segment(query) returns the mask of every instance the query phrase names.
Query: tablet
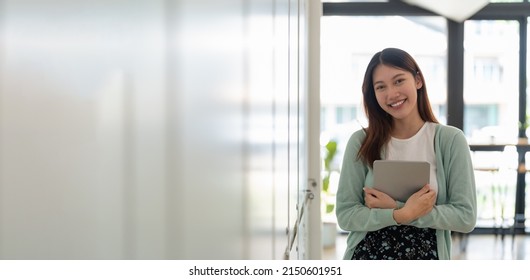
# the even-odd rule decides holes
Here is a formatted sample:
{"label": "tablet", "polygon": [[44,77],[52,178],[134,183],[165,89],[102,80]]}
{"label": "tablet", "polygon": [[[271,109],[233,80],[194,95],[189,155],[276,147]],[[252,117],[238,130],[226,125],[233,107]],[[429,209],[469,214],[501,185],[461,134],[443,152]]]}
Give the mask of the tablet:
{"label": "tablet", "polygon": [[394,199],[398,201],[404,202],[414,193],[430,182],[430,164],[425,161],[410,161],[388,160],[376,160],[373,165],[374,177],[374,189],[384,192]]}

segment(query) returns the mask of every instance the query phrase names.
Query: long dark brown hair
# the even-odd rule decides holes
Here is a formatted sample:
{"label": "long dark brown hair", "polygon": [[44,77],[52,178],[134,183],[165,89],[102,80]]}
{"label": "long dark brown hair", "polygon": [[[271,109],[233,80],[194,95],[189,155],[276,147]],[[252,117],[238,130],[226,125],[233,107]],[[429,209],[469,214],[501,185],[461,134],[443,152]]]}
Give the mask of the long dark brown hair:
{"label": "long dark brown hair", "polygon": [[393,126],[393,117],[385,112],[378,103],[375,94],[373,82],[373,71],[379,64],[401,69],[410,73],[416,78],[420,78],[423,86],[417,90],[417,106],[421,120],[437,123],[438,122],[432,111],[427,93],[426,84],[422,73],[418,65],[411,55],[401,49],[393,48],[386,48],[373,56],[368,65],[366,70],[362,87],[364,106],[365,112],[368,118],[368,127],[363,130],[367,133],[358,153],[358,157],[366,164],[372,167],[375,160],[381,159],[381,155],[383,147],[390,139]]}

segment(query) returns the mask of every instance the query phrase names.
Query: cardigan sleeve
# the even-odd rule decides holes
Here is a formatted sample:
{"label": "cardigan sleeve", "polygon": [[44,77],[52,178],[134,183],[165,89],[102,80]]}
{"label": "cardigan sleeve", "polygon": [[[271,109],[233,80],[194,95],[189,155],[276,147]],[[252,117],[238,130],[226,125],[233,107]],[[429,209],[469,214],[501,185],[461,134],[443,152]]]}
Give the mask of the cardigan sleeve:
{"label": "cardigan sleeve", "polygon": [[397,224],[393,218],[393,209],[371,209],[365,206],[363,189],[368,176],[373,176],[369,169],[358,157],[358,151],[365,136],[364,131],[360,130],[352,135],[348,142],[346,147],[341,170],[336,198],[336,212],[338,224],[343,230],[350,231],[374,231],[388,226]]}
{"label": "cardigan sleeve", "polygon": [[[440,137],[436,137],[437,141],[436,146],[439,150],[440,156],[437,156],[437,168],[443,168],[443,178],[439,179],[439,198],[436,205],[430,213],[410,223],[418,227],[425,227],[462,232],[469,232],[473,230],[476,224],[477,213],[476,196],[476,189],[474,175],[469,146],[465,137],[461,131],[454,128],[448,128],[446,125],[444,133],[440,131]],[[440,196],[442,186],[446,186],[444,195]]]}

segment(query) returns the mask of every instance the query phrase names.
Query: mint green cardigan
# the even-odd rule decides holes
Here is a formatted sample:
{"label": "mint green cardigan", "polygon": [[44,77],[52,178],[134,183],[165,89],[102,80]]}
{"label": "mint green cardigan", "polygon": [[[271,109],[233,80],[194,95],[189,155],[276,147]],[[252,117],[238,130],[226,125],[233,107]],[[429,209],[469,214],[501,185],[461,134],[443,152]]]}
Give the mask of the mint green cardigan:
{"label": "mint green cardigan", "polygon": [[[468,143],[462,131],[454,127],[438,124],[436,128],[434,145],[437,167],[438,194],[436,204],[430,213],[410,223],[410,225],[422,228],[431,228],[436,229],[437,245],[439,259],[451,259],[451,231],[464,232],[469,232],[474,229],[476,222],[476,194],[474,174]],[[385,227],[397,224],[393,217],[393,209],[371,209],[365,206],[363,187],[373,187],[373,170],[362,162],[357,156],[360,146],[366,134],[362,129],[353,133],[346,146],[336,199],[336,213],[339,226],[344,230],[350,232],[347,241],[347,248],[343,259],[351,259],[356,246],[365,236],[367,232],[381,229]]]}

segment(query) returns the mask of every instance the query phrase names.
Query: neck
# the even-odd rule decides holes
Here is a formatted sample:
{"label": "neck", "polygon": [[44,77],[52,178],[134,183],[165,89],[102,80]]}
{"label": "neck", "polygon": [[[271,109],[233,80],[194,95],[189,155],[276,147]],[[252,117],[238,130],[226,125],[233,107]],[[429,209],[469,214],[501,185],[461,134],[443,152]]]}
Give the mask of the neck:
{"label": "neck", "polygon": [[425,123],[421,118],[417,118],[416,120],[410,121],[398,120],[394,119],[393,129],[392,134],[393,137],[400,139],[407,139],[413,136],[422,128]]}

